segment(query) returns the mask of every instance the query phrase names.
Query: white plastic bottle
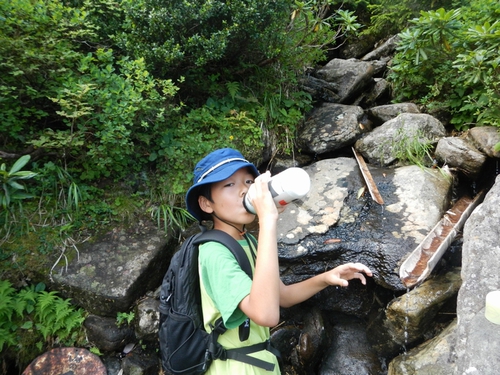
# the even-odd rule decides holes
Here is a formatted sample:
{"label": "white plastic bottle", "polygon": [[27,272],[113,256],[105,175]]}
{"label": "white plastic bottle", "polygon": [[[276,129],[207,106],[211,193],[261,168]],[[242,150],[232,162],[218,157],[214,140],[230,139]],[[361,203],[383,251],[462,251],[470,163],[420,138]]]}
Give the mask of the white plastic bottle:
{"label": "white plastic bottle", "polygon": [[[310,191],[310,178],[306,171],[300,168],[291,167],[272,177],[268,184],[270,192],[277,207],[282,207],[295,200],[303,198]],[[247,211],[253,214],[256,214],[255,210],[251,202],[255,193],[255,188],[252,184],[249,189],[243,200],[243,204]]]}

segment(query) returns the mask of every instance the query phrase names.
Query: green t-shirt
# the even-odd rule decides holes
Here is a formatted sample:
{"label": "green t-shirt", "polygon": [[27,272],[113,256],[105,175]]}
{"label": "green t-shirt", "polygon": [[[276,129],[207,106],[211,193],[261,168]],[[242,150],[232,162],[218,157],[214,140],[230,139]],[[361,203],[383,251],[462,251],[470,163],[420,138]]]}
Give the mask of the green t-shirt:
{"label": "green t-shirt", "polygon": [[[216,242],[210,242],[200,245],[199,260],[200,283],[204,324],[206,331],[211,332],[210,324],[214,324],[221,315],[225,325],[228,329],[224,334],[220,336],[218,342],[226,349],[248,346],[266,341],[270,336],[269,328],[260,326],[250,320],[250,334],[248,339],[242,342],[239,338],[239,325],[248,318],[238,307],[240,301],[250,293],[252,281],[241,268],[232,254],[224,245]],[[259,375],[280,374],[277,358],[271,353],[264,350],[250,355],[271,363],[275,363],[275,368],[272,373],[261,368],[233,360],[215,360],[206,374],[227,375]],[[254,263],[246,240],[239,241],[247,254],[253,267]]]}

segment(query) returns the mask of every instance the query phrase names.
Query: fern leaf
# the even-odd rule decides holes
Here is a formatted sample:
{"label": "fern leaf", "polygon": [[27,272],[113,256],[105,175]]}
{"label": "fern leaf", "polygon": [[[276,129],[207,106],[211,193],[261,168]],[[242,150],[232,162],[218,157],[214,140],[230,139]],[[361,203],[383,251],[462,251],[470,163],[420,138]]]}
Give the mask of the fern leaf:
{"label": "fern leaf", "polygon": [[51,292],[41,291],[37,299],[36,311],[35,315],[39,318],[42,323],[46,321],[50,316],[53,312],[57,292],[53,291]]}
{"label": "fern leaf", "polygon": [[11,305],[14,312],[15,311],[16,312],[18,317],[22,318],[24,316],[24,312],[26,308],[27,304],[27,301],[24,300],[19,298],[15,298],[17,299],[14,299]]}
{"label": "fern leaf", "polygon": [[64,320],[71,312],[71,306],[69,302],[69,300],[59,299],[57,300],[56,301],[54,310],[55,312],[55,318],[56,322],[59,322]]}
{"label": "fern leaf", "polygon": [[38,329],[42,334],[45,340],[47,340],[48,335],[49,337],[50,331],[51,331],[49,327],[41,324],[37,324],[37,327]]}
{"label": "fern leaf", "polygon": [[7,347],[16,345],[15,334],[11,332],[8,330],[0,328],[0,352],[2,352],[5,345],[7,346]]}
{"label": "fern leaf", "polygon": [[11,321],[13,311],[12,308],[13,298],[9,296],[3,296],[0,300],[0,321],[2,321],[6,320]]}
{"label": "fern leaf", "polygon": [[11,296],[15,291],[15,290],[10,282],[6,280],[0,280],[0,296],[4,297]]}
{"label": "fern leaf", "polygon": [[26,301],[30,301],[34,303],[36,302],[37,294],[37,292],[32,288],[25,288],[18,292],[19,299],[20,298]]}

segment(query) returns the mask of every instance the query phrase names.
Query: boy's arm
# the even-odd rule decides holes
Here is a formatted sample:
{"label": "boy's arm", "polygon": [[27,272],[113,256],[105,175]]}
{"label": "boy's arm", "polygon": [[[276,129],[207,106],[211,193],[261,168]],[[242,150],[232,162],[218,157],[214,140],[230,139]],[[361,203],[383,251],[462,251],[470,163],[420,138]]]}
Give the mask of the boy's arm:
{"label": "boy's arm", "polygon": [[252,204],[256,210],[259,220],[259,228],[258,245],[256,262],[250,294],[245,297],[239,304],[240,309],[252,320],[258,325],[270,327],[274,326],[279,323],[280,313],[280,297],[281,281],[279,275],[279,270],[277,246],[277,229],[278,211],[273,201],[267,185],[270,177],[270,173],[265,173],[256,178],[255,183],[256,193],[254,198]]}
{"label": "boy's arm", "polygon": [[345,287],[348,286],[348,280],[355,279],[359,279],[365,286],[366,282],[366,279],[364,275],[372,277],[372,273],[366,266],[360,263],[347,263],[298,283],[287,285],[281,282],[280,293],[280,306],[285,307],[290,307],[308,299],[328,286],[332,285],[336,285]]}

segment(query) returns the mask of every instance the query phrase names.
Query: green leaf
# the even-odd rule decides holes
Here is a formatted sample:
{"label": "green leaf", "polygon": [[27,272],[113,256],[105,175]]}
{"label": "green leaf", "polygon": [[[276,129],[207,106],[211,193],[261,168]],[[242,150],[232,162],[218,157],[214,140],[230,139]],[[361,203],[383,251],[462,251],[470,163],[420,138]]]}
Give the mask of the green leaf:
{"label": "green leaf", "polygon": [[9,174],[13,174],[17,172],[21,169],[27,164],[31,157],[30,155],[24,155],[17,160],[9,172]]}
{"label": "green leaf", "polygon": [[20,328],[22,329],[26,329],[26,330],[34,328],[33,327],[33,322],[29,320],[30,321],[26,321]]}

